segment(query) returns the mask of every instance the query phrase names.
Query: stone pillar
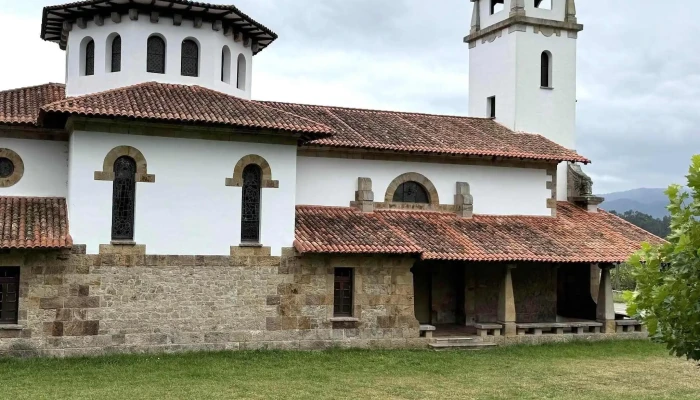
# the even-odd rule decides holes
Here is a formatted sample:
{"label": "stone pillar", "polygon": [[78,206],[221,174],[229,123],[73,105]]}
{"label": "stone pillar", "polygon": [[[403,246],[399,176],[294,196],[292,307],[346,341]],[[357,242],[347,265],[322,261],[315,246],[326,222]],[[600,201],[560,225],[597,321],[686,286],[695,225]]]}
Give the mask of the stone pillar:
{"label": "stone pillar", "polygon": [[459,216],[463,218],[473,218],[473,197],[470,193],[470,187],[468,183],[462,182],[457,182],[456,186],[455,205],[456,211]]}
{"label": "stone pillar", "polygon": [[616,328],[615,323],[615,316],[611,276],[610,270],[614,267],[612,264],[600,264],[601,273],[598,297],[596,317],[598,321],[604,324],[603,329],[605,333],[614,333]]}
{"label": "stone pillar", "polygon": [[526,15],[525,6],[524,0],[511,0],[511,5],[510,16],[524,16]]}
{"label": "stone pillar", "polygon": [[514,300],[514,294],[512,278],[512,270],[517,266],[513,265],[506,265],[503,279],[500,288],[498,310],[498,323],[502,324],[504,328],[504,336],[517,336],[516,323],[516,312]]}
{"label": "stone pillar", "polygon": [[370,213],[374,211],[374,195],[372,189],[372,182],[370,178],[366,178],[360,177],[358,180],[358,189],[356,192],[356,196],[355,201],[351,204],[356,207],[361,211],[366,213]]}
{"label": "stone pillar", "polygon": [[473,14],[472,15],[471,28],[470,33],[472,34],[477,33],[480,29],[480,4],[478,0],[471,0],[474,4]]}
{"label": "stone pillar", "polygon": [[567,0],[566,3],[565,16],[566,14],[566,22],[573,23],[577,23],[575,0]]}

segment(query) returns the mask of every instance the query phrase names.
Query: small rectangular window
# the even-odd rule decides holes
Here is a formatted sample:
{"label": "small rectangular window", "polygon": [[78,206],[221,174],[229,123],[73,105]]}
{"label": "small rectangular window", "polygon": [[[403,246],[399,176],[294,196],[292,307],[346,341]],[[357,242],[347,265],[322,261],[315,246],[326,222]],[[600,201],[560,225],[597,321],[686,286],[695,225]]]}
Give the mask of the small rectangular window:
{"label": "small rectangular window", "polygon": [[490,14],[492,15],[501,11],[505,8],[504,4],[504,0],[491,0],[490,5]]}
{"label": "small rectangular window", "polygon": [[352,317],[353,297],[353,270],[350,268],[335,268],[334,285],[334,316],[339,317]]}
{"label": "small rectangular window", "polygon": [[488,98],[487,99],[487,116],[490,118],[496,118],[496,96],[492,96]]}
{"label": "small rectangular window", "polygon": [[0,268],[0,324],[18,324],[19,287],[19,268],[13,268]]}

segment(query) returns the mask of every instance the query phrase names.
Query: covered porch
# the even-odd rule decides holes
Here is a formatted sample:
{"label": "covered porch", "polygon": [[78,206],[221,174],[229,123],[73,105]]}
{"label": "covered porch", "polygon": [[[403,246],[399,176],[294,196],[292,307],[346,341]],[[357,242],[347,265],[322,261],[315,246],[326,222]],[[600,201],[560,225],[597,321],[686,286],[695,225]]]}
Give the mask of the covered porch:
{"label": "covered porch", "polygon": [[441,261],[420,261],[415,264],[412,270],[414,279],[414,308],[424,336],[431,338],[477,338],[483,340],[497,341],[505,337],[561,335],[589,335],[643,332],[643,327],[637,322],[615,313],[610,273],[613,264],[555,263],[497,263]]}

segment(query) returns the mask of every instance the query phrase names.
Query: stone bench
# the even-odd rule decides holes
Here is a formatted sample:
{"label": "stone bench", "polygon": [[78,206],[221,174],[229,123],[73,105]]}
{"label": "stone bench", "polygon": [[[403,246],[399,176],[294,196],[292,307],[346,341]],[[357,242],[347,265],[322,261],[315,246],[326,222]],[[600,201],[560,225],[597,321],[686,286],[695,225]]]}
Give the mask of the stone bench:
{"label": "stone bench", "polygon": [[646,327],[639,321],[631,319],[627,319],[623,320],[615,320],[616,329],[616,333],[635,333],[646,332]]}
{"label": "stone bench", "polygon": [[600,333],[603,326],[602,323],[591,321],[582,321],[580,322],[564,322],[542,323],[520,323],[516,324],[517,334],[518,336],[532,334],[530,335],[556,334],[560,335],[568,331],[575,334]]}
{"label": "stone bench", "polygon": [[501,324],[493,323],[478,323],[474,324],[475,329],[476,327],[477,336],[481,337],[494,336],[501,336],[501,334],[503,327]]}
{"label": "stone bench", "polygon": [[424,324],[426,325],[421,324],[419,327],[420,335],[422,337],[431,338],[433,337],[433,333],[436,329],[436,327],[432,325],[430,325]]}

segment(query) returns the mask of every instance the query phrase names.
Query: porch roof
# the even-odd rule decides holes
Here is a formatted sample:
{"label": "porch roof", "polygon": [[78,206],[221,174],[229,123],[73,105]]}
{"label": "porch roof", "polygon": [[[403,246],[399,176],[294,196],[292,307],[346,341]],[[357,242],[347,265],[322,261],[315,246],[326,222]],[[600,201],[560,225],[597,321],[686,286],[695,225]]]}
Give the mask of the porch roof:
{"label": "porch roof", "polygon": [[340,254],[415,254],[426,260],[448,260],[506,262],[512,261],[576,263],[616,263],[626,261],[630,255],[639,249],[642,242],[660,244],[665,241],[607,212],[590,213],[572,203],[558,202],[557,217],[509,216],[494,216],[478,215],[471,219],[465,219],[449,213],[419,211],[385,210],[363,213],[353,208],[339,207],[297,206],[297,212],[295,248],[301,253]]}
{"label": "porch roof", "polygon": [[72,239],[69,233],[66,200],[62,198],[10,197],[0,197],[0,250],[19,249],[63,249],[72,247]]}

